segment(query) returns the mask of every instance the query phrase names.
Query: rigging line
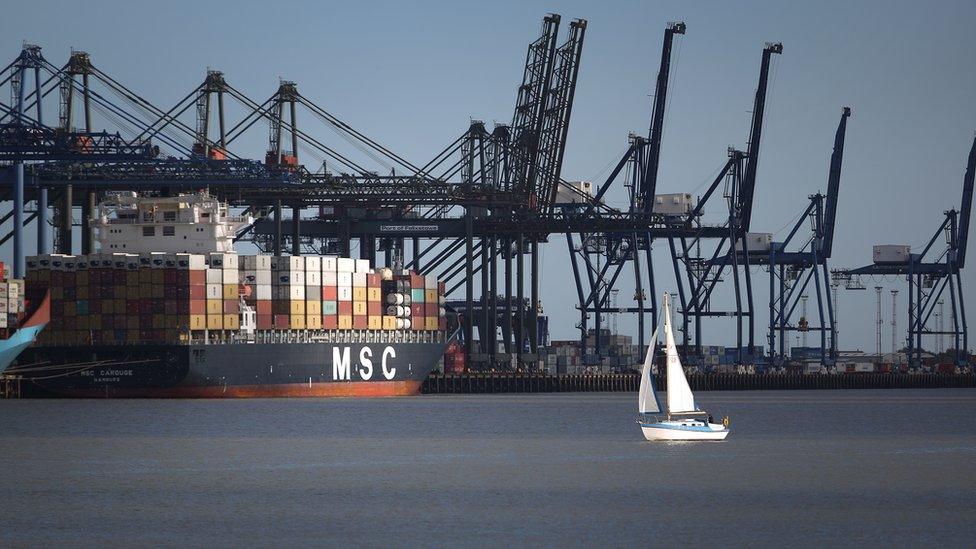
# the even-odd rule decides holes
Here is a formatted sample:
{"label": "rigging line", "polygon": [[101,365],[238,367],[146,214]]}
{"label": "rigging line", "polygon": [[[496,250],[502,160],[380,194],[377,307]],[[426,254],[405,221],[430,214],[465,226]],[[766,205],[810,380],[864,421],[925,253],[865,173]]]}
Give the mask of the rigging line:
{"label": "rigging line", "polygon": [[[368,170],[334,150],[320,142],[305,132],[293,127],[282,118],[277,122],[282,128],[292,131],[306,141],[315,146],[341,163],[363,175],[368,174]],[[272,121],[276,118],[270,111],[259,106],[252,100],[231,86],[227,85],[226,89],[232,93],[232,95],[238,95],[237,99],[252,108],[257,110],[265,118]],[[278,94],[274,94],[273,98]]]}
{"label": "rigging line", "polygon": [[419,168],[379,143],[345,123],[304,96],[299,93],[299,97],[306,106],[314,112],[321,111],[321,115],[326,117],[330,124],[355,136],[398,162],[404,167],[415,172],[420,172]]}
{"label": "rigging line", "polygon": [[[110,88],[127,97],[129,101],[153,112],[157,117],[165,113],[157,107],[120,83],[113,78],[96,67],[92,66],[92,72],[96,77]],[[195,137],[195,130],[187,126],[180,121],[174,119],[172,125],[186,133],[192,137]]]}

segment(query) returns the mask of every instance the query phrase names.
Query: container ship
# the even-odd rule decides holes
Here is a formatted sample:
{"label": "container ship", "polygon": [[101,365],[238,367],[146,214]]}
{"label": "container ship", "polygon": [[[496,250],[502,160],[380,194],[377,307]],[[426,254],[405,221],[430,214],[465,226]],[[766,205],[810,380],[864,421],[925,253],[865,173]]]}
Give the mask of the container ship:
{"label": "container ship", "polygon": [[444,283],[402,269],[372,268],[367,260],[330,256],[243,255],[234,251],[233,237],[253,220],[230,214],[227,206],[205,192],[164,197],[115,194],[100,203],[93,224],[99,253],[78,256],[53,254],[28,257],[26,283],[29,295],[50,294],[50,324],[17,362],[40,367],[16,369],[35,393],[79,397],[257,397],[396,396],[417,394],[429,373],[437,366],[457,329],[444,308]]}

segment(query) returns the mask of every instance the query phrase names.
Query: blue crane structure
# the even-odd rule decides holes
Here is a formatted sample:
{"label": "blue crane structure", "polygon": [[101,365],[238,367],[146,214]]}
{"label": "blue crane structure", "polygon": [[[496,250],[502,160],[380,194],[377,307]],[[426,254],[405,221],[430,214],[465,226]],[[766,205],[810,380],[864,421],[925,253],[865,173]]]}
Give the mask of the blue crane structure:
{"label": "blue crane structure", "polygon": [[[734,317],[736,321],[737,363],[751,362],[755,356],[755,328],[753,291],[749,263],[751,256],[746,236],[750,229],[767,93],[772,55],[783,53],[782,43],[765,43],[762,53],[758,84],[755,96],[747,152],[729,147],[727,161],[695,206],[686,217],[687,221],[697,220],[704,206],[724,182],[723,195],[727,201],[728,219],[711,255],[700,253],[705,234],[695,235],[691,237],[675,236],[668,239],[678,292],[682,321],[682,343],[689,358],[694,362],[701,357],[702,331],[702,320],[711,317]],[[734,310],[715,310],[711,305],[713,294],[727,268],[732,278],[733,286]],[[689,348],[692,323],[694,334],[694,349]],[[743,346],[744,321],[746,326],[747,346]]]}
{"label": "blue crane structure", "polygon": [[[838,269],[832,272],[836,280],[848,281],[861,275],[904,276],[908,283],[908,325],[906,348],[910,365],[915,368],[922,367],[922,335],[948,335],[953,338],[954,350],[954,361],[957,366],[966,366],[968,362],[968,334],[964,299],[962,289],[961,272],[965,265],[974,186],[976,175],[976,138],[974,138],[969,154],[963,181],[963,187],[960,208],[945,211],[943,220],[920,253],[909,253],[904,261],[888,263],[876,261],[872,265],[851,269]],[[948,288],[952,321],[950,328],[941,330],[930,326],[929,321]],[[939,253],[935,244],[941,239],[946,243]]]}

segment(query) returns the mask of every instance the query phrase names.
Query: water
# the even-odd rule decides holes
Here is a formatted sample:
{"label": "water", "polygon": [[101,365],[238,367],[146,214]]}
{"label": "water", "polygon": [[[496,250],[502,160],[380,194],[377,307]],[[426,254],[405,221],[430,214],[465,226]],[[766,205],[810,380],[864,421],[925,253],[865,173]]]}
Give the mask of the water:
{"label": "water", "polygon": [[716,416],[731,414],[733,434],[723,443],[645,443],[635,422],[635,395],[601,394],[438,396],[382,400],[89,401],[0,401],[0,545],[59,543],[169,545],[355,544],[368,546],[509,544],[591,546],[812,544],[817,540],[846,545],[971,544],[976,531],[976,390],[891,391],[704,393],[698,397]]}

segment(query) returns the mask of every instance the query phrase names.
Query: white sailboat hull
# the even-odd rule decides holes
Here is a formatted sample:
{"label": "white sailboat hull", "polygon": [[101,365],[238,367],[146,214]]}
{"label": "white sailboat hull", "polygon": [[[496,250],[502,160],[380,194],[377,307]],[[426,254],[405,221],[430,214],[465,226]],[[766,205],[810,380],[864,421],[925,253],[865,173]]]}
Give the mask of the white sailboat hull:
{"label": "white sailboat hull", "polygon": [[694,424],[682,421],[664,421],[660,422],[648,423],[641,422],[640,426],[647,441],[675,441],[724,440],[728,435],[730,431],[721,424],[705,423],[698,422]]}

